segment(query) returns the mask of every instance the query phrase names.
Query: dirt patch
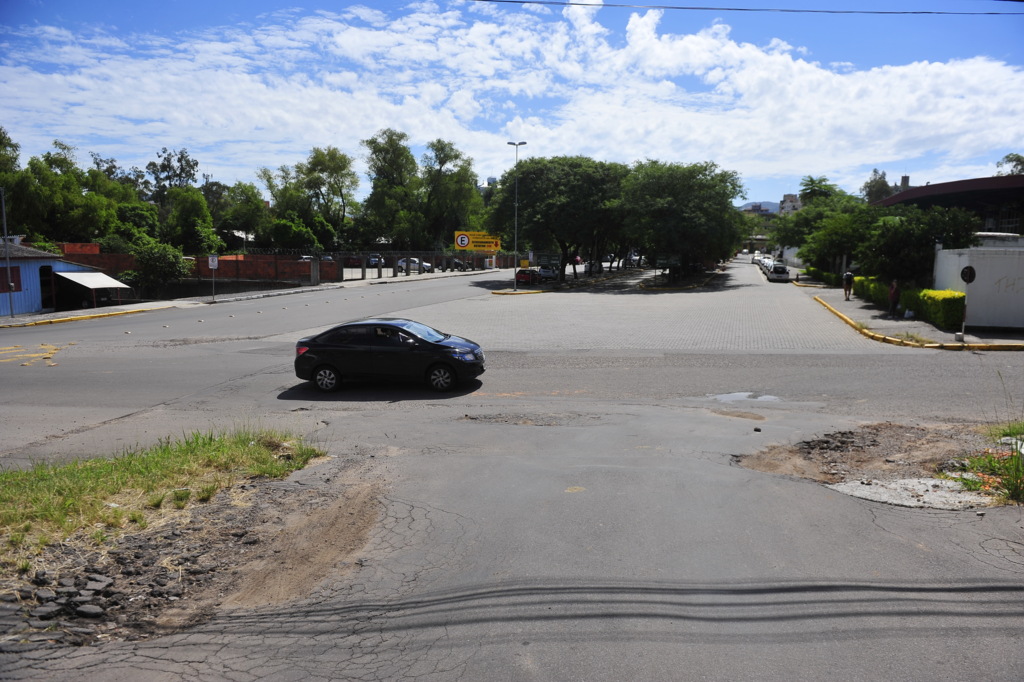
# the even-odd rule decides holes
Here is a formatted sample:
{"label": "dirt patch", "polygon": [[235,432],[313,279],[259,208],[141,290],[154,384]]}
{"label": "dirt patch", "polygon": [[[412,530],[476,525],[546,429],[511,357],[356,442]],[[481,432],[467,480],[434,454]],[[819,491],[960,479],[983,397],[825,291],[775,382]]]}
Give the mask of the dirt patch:
{"label": "dirt patch", "polygon": [[221,607],[267,606],[308,596],[326,577],[348,571],[352,559],[365,545],[380,516],[381,484],[373,481],[364,468],[352,465],[331,476],[302,471],[303,480],[275,481],[254,478],[219,492],[211,501],[164,515],[158,524],[141,531],[121,534],[115,541],[99,548],[86,535],[46,549],[34,564],[37,570],[18,578],[9,567],[4,567],[0,588],[0,651],[47,646],[84,645],[107,641],[136,640],[174,632],[207,620]]}
{"label": "dirt patch", "polygon": [[846,494],[902,506],[960,509],[986,506],[994,501],[992,497],[961,490],[959,484],[940,479],[941,472],[957,470],[963,459],[992,445],[982,426],[968,424],[912,426],[884,422],[864,426],[858,429],[830,433],[792,445],[771,447],[753,455],[736,458],[737,463],[745,467],[765,472],[792,476],[818,481]]}

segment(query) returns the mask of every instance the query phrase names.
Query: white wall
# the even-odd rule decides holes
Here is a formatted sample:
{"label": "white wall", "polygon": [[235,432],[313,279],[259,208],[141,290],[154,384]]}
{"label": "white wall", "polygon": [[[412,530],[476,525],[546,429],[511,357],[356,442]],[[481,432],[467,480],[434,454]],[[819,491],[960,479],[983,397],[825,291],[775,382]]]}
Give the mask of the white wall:
{"label": "white wall", "polygon": [[[988,327],[1024,328],[1024,248],[981,248],[936,251],[935,270],[935,289],[945,289],[966,292],[967,315],[966,326]],[[959,274],[967,264],[975,268],[976,278],[972,284],[966,285]]]}

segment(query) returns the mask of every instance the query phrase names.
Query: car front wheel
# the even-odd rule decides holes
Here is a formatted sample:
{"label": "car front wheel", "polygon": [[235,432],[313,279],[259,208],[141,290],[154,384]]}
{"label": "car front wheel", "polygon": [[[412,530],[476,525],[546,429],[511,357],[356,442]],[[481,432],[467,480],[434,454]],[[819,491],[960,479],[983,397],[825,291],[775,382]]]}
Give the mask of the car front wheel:
{"label": "car front wheel", "polygon": [[448,366],[439,364],[433,366],[428,370],[427,379],[430,387],[436,391],[441,392],[450,390],[455,384],[455,374]]}
{"label": "car front wheel", "polygon": [[313,382],[317,389],[323,392],[332,392],[338,390],[341,382],[341,378],[336,369],[330,366],[325,365],[317,368],[313,375]]}

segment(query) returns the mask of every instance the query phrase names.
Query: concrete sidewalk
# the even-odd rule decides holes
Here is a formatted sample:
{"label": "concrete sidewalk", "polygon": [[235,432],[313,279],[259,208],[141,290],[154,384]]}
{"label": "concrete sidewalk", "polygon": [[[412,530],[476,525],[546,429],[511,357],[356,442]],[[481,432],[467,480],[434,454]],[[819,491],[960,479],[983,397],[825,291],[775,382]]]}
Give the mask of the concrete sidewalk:
{"label": "concrete sidewalk", "polygon": [[894,319],[889,316],[887,311],[870,302],[851,296],[851,301],[845,301],[842,289],[827,287],[811,281],[805,280],[793,284],[802,287],[820,303],[864,335],[878,341],[900,345],[957,350],[1011,350],[1024,351],[1024,330],[1008,329],[966,328],[962,341],[957,338],[959,330],[942,330],[923,320],[902,318]]}
{"label": "concrete sidewalk", "polygon": [[149,301],[91,309],[82,309],[58,312],[18,315],[0,318],[0,329],[6,328],[36,326],[132,314],[175,307],[180,308],[231,302],[345,288],[402,283],[419,279],[432,279],[457,276],[467,276],[499,272],[501,270],[475,270],[471,271],[452,271],[405,275],[394,277],[352,280],[291,288],[227,294],[223,295]]}

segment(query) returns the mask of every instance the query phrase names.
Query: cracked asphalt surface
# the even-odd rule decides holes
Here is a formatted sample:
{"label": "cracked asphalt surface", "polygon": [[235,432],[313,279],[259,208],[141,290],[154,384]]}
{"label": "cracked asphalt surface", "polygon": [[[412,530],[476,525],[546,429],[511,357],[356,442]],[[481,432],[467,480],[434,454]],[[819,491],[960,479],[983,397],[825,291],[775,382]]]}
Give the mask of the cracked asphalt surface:
{"label": "cracked asphalt surface", "polygon": [[[489,295],[412,305],[404,294],[387,308],[479,341],[488,351],[489,369],[480,382],[447,397],[428,396],[413,388],[352,386],[333,398],[313,394],[277,365],[253,372],[245,391],[230,383],[162,409],[183,413],[234,399],[238,412],[299,429],[337,454],[387,447],[366,464],[384,487],[381,517],[364,548],[304,597],[279,605],[251,608],[223,607],[202,625],[169,636],[76,649],[37,649],[0,657],[0,679],[189,680],[822,680],[1013,680],[1024,670],[1024,536],[1018,507],[975,512],[899,508],[849,497],[809,481],[736,467],[731,458],[883,418],[908,421],[965,419],[965,402],[934,400],[942,381],[959,382],[978,421],[1005,396],[995,375],[1024,383],[1019,355],[971,356],[877,344],[851,331],[798,288],[766,284],[753,267],[733,264],[721,283],[700,291],[638,294],[616,284],[584,293],[497,297]],[[112,432],[53,439],[73,451]],[[276,393],[273,402],[248,397],[254,386]],[[25,438],[24,453],[57,448]]]}

